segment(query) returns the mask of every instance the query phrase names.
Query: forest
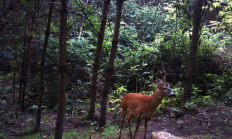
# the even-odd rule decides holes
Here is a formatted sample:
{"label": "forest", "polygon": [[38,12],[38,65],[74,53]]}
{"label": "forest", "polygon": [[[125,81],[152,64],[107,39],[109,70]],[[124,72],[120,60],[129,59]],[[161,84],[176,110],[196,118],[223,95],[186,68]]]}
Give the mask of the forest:
{"label": "forest", "polygon": [[0,5],[0,139],[9,139],[13,138],[24,139],[48,139],[52,138],[59,139],[103,139],[124,138],[122,139],[132,138],[175,139],[228,139],[232,137],[232,0],[1,0]]}

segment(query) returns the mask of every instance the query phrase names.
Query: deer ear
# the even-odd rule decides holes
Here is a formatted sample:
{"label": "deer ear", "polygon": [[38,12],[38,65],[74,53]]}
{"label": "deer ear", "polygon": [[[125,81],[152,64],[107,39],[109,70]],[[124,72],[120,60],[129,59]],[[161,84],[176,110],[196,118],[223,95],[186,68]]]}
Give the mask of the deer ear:
{"label": "deer ear", "polygon": [[155,80],[157,84],[163,83],[163,82],[160,78],[156,77],[156,80]]}

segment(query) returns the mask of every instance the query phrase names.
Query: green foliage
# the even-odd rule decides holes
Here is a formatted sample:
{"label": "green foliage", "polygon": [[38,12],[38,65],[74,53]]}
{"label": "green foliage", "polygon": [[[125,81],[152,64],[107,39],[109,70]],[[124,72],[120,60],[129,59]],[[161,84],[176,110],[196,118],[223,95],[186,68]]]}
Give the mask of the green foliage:
{"label": "green foliage", "polygon": [[7,137],[2,133],[0,131],[0,137],[1,139],[5,139]]}
{"label": "green foliage", "polygon": [[188,102],[184,104],[184,108],[188,110],[196,110],[197,109],[197,105],[193,102]]}
{"label": "green foliage", "polygon": [[185,122],[181,120],[177,120],[176,124],[177,122],[177,124],[181,124]]}
{"label": "green foliage", "polygon": [[223,95],[223,99],[226,104],[231,105],[232,105],[232,90],[231,88],[228,92]]}
{"label": "green foliage", "polygon": [[[232,55],[231,18],[231,1],[226,0],[208,1],[210,7],[204,6],[206,15],[214,14],[214,18],[203,16],[200,38],[196,60],[196,66],[194,75],[192,95],[192,102],[187,103],[183,106],[182,102],[183,94],[183,82],[187,65],[192,34],[192,19],[189,15],[193,11],[194,3],[192,0],[184,1],[172,1],[160,3],[153,1],[146,3],[140,3],[136,0],[124,1],[117,53],[114,68],[113,78],[111,87],[112,92],[109,96],[109,103],[108,112],[120,117],[121,98],[126,94],[130,92],[140,92],[147,95],[152,95],[157,87],[153,80],[158,76],[157,67],[157,63],[164,63],[166,70],[175,73],[180,73],[180,77],[169,79],[173,86],[172,90],[176,93],[177,98],[165,98],[155,113],[160,114],[167,106],[173,107],[170,111],[172,116],[182,115],[183,111],[181,107],[190,110],[196,110],[198,105],[216,105],[218,100],[230,105],[232,104],[232,74],[231,67]],[[87,3],[83,1],[73,1],[68,19],[67,54],[68,71],[67,76],[67,93],[66,110],[74,112],[75,116],[86,117],[89,102],[92,70],[97,44],[97,35],[96,30],[99,32],[102,15],[101,1],[98,0]],[[0,59],[1,67],[8,71],[4,72],[0,71],[0,80],[12,80],[14,75],[12,71],[16,66],[16,82],[19,81],[24,49],[24,41],[25,35],[33,35],[33,39],[31,47],[31,60],[40,64],[42,47],[44,42],[44,30],[47,19],[43,17],[48,13],[48,3],[44,3],[45,10],[36,12],[35,17],[36,28],[31,32],[27,31],[27,26],[28,19],[27,14],[15,13],[13,17],[9,19],[5,17],[11,17],[11,15],[5,15],[1,20],[4,26],[0,39],[2,46],[0,52]],[[57,18],[52,18],[51,31],[45,67],[45,94],[43,100],[43,109],[57,109],[58,79],[59,23]],[[116,0],[113,0],[110,7],[108,19],[100,62],[98,81],[98,91],[100,92],[104,86],[105,74],[104,70],[107,65],[112,44],[112,40],[116,10]],[[28,92],[26,101],[31,100],[29,109],[35,111],[37,108],[37,102],[39,90],[39,69],[33,77],[30,73],[28,80]],[[92,128],[85,136],[81,133],[71,133],[64,137],[74,138],[80,134],[85,138],[89,138],[90,133],[96,134],[96,138],[108,138],[111,130],[114,138],[116,126],[109,126],[108,131],[99,134]],[[12,85],[3,86],[1,81],[0,93],[7,93],[13,91]],[[29,9],[34,5],[23,0],[20,5],[24,9]],[[96,113],[98,116],[100,106],[98,102],[96,105]],[[6,101],[0,102],[5,108]],[[5,31],[6,26],[11,31]],[[8,120],[6,116],[0,119]],[[84,13],[88,16],[88,20],[85,18]],[[28,67],[31,72],[32,67]],[[2,95],[1,98],[7,97]],[[102,97],[98,94],[98,98]]]}
{"label": "green foliage", "polygon": [[68,139],[73,139],[77,138],[88,139],[89,137],[94,138],[100,138],[104,139],[111,138],[117,138],[118,136],[118,126],[113,124],[111,124],[109,125],[103,129],[95,130],[93,126],[89,126],[85,131],[85,129],[80,131],[77,131],[73,130],[68,132],[64,132],[63,137],[63,138]]}
{"label": "green foliage", "polygon": [[33,126],[30,126],[26,128],[25,131],[26,134],[30,134],[35,133],[35,130]]}
{"label": "green foliage", "polygon": [[122,94],[126,94],[124,93],[128,91],[127,90],[126,86],[121,86],[119,87],[113,92],[111,96],[112,96],[112,99],[122,96],[124,95]]}
{"label": "green foliage", "polygon": [[63,137],[61,138],[68,139],[74,139],[78,137],[79,135],[79,133],[78,132],[73,130],[73,131],[68,132],[64,132]]}
{"label": "green foliage", "polygon": [[193,102],[199,106],[204,105],[208,105],[213,106],[218,104],[218,101],[217,103],[216,98],[215,100],[212,96],[208,95],[204,96],[196,95],[192,97],[192,102]]}
{"label": "green foliage", "polygon": [[231,97],[228,97],[230,93],[231,95],[231,91],[230,87],[231,89],[232,78],[232,74],[231,70],[228,70],[228,72],[223,72],[225,73],[221,76],[219,76],[215,74],[208,74],[204,75],[207,76],[204,78],[208,81],[206,82],[211,81],[208,84],[209,88],[208,90],[208,94],[220,100],[222,100],[226,102],[226,103],[230,103],[231,101]]}
{"label": "green foliage", "polygon": [[34,106],[31,106],[29,110],[34,111],[35,111],[39,108],[38,107],[37,105],[32,105]]}
{"label": "green foliage", "polygon": [[66,100],[66,109],[67,111],[71,111],[73,112],[75,116],[83,118],[86,117],[87,113],[88,105],[85,104],[90,101],[88,100],[90,99],[78,99],[75,101],[74,102],[72,97],[72,100],[68,98]]}
{"label": "green foliage", "polygon": [[175,107],[171,109],[171,116],[174,117],[179,117],[183,115],[184,113],[182,109],[177,107]]}
{"label": "green foliage", "polygon": [[44,139],[46,137],[48,139],[53,139],[54,137],[47,136],[40,133],[37,133],[37,134],[26,136],[25,136],[19,139]]}
{"label": "green foliage", "polygon": [[[8,73],[3,76],[0,76],[0,80],[12,80],[14,77],[14,73],[12,72],[13,73]],[[18,80],[19,78],[19,74],[17,71],[15,74],[15,79]]]}
{"label": "green foliage", "polygon": [[[155,88],[153,84],[154,78],[157,76],[156,63],[165,63],[165,68],[171,71],[173,67],[185,72],[187,64],[187,59],[189,52],[189,47],[191,43],[191,28],[192,22],[190,18],[182,8],[188,9],[193,3],[189,1],[186,3],[173,1],[169,3],[164,3],[154,6],[154,2],[145,3],[142,5],[135,0],[130,1],[125,1],[123,9],[123,14],[121,22],[119,41],[117,55],[114,67],[114,77],[117,78],[113,81],[112,92],[110,103],[118,105],[118,98],[122,97],[128,92],[142,91],[145,94],[150,94]],[[92,66],[95,56],[95,52],[97,44],[97,34],[95,34],[95,29],[99,31],[102,9],[98,7],[98,2],[94,1],[89,5],[83,2],[73,1],[74,11],[79,16],[73,16],[68,18],[68,24],[72,27],[79,26],[83,28],[82,33],[71,29],[70,35],[67,39],[67,62],[74,63],[78,66],[72,66],[70,71],[83,66],[87,72],[92,73]],[[216,63],[217,66],[221,64],[213,61],[222,56],[219,52],[222,50],[225,52],[225,45],[229,47],[231,44],[231,35],[222,31],[215,32],[215,26],[218,22],[211,21],[207,24],[214,26],[203,26],[200,36],[201,45],[199,45],[197,57],[197,73],[201,78],[205,71],[209,70],[204,61],[209,61],[209,63]],[[53,20],[51,27],[52,34],[49,40],[50,45],[47,54],[47,63],[49,63],[46,72],[45,81],[47,86],[45,91],[51,94],[57,94],[57,85],[58,79],[54,77],[57,76],[58,42],[58,36],[53,32],[59,32],[59,25]],[[108,22],[106,28],[100,64],[99,75],[99,86],[102,86],[105,79],[104,74],[104,69],[108,62],[112,41],[116,8],[115,3],[117,1],[113,1],[109,11]],[[80,79],[75,79],[79,69],[74,72],[70,72],[68,77],[70,94],[66,109],[72,111],[74,103],[69,103],[77,101],[77,95],[84,96],[79,99],[85,101],[85,97],[89,96],[90,89],[88,86],[91,82]],[[183,93],[183,89],[179,82],[182,82],[180,78],[173,89],[178,93],[178,97],[173,99],[165,99],[160,106],[181,106]],[[204,92],[196,80],[192,95],[197,96]],[[219,85],[210,92],[216,92],[224,87]],[[54,96],[46,94],[45,104]],[[35,89],[37,82],[31,82],[30,86]],[[87,14],[89,20],[85,20],[83,11]],[[47,71],[57,71],[53,73]],[[111,112],[115,108],[110,108]],[[227,17],[224,20],[229,21]],[[79,32],[80,36],[76,37]]]}
{"label": "green foliage", "polygon": [[[212,4],[214,8],[219,8],[223,9],[219,12],[219,16],[222,18],[222,22],[220,22],[221,27],[227,31],[231,31],[232,19],[231,12],[232,2],[228,0],[224,1],[223,0],[219,0],[219,1],[212,2],[211,4]],[[222,3],[227,3],[225,4]]]}
{"label": "green foliage", "polygon": [[101,135],[104,137],[102,138],[109,138],[107,137],[116,138],[118,137],[118,126],[116,125],[109,125],[109,126],[105,128]]}

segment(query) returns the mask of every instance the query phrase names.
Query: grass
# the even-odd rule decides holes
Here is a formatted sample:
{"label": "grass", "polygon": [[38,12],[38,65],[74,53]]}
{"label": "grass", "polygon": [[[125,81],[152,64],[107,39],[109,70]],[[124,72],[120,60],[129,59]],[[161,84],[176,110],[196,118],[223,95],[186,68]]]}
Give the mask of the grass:
{"label": "grass", "polygon": [[[75,130],[73,129],[69,131],[63,133],[63,139],[78,139],[76,138],[86,139],[93,138],[98,139],[102,139],[117,138],[118,136],[118,131],[119,129],[117,125],[115,124],[111,124],[113,125],[109,125],[105,128],[101,130],[96,130],[95,131],[94,126],[89,126],[88,128],[79,130],[79,131],[75,129]],[[54,134],[53,136],[47,136],[43,134],[43,131],[42,133],[32,134],[34,135],[25,136],[19,139],[44,139],[44,138],[48,139],[52,139],[54,138]],[[0,139],[6,138],[5,137],[4,135],[0,133]]]}
{"label": "grass", "polygon": [[[44,136],[42,134],[38,133],[39,134],[36,134],[28,136],[23,137],[20,139],[44,139]],[[47,138],[46,136],[46,139],[52,139],[52,137]]]}
{"label": "grass", "polygon": [[118,136],[118,129],[119,129],[117,125],[113,124],[111,125],[109,125],[105,128],[101,130],[95,130],[93,126],[89,126],[89,128],[85,130],[78,131],[74,130],[67,132],[64,133],[63,136],[64,139],[72,139],[79,138],[83,139],[96,138],[106,139],[111,138],[117,138]]}
{"label": "grass", "polygon": [[188,136],[188,138],[193,139],[213,139],[217,138],[220,139],[220,138],[213,136],[215,135],[209,134],[205,134],[207,135],[194,135]]}

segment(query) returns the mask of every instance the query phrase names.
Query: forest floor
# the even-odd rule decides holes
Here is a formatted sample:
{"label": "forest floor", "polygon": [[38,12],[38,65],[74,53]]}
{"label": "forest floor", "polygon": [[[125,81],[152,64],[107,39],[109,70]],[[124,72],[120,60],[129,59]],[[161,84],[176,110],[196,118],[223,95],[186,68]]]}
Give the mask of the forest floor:
{"label": "forest floor", "polygon": [[[195,111],[186,111],[185,114],[179,117],[173,117],[171,112],[167,110],[158,116],[152,117],[148,124],[147,131],[147,138],[151,138],[152,132],[158,132],[162,131],[176,136],[185,138],[206,139],[232,139],[232,106],[218,105],[210,106],[206,105],[200,107]],[[12,96],[5,94],[0,94],[0,105],[1,103],[0,112],[0,134],[4,133],[4,137],[0,135],[0,139],[6,137],[9,138],[21,138],[25,136],[33,134],[33,127],[35,126],[36,112],[34,111],[27,110],[23,113],[18,110],[12,100]],[[83,132],[92,126],[90,122],[77,117],[73,117],[72,114],[67,112],[65,116],[64,131],[67,132],[71,130],[75,130],[77,132]],[[56,112],[54,111],[49,113],[43,114],[41,122],[41,126],[43,134],[43,138],[50,137],[54,136],[56,117]],[[121,119],[119,114],[118,118],[112,117],[108,126],[112,124],[116,125],[117,130],[115,136],[118,136]],[[128,127],[127,121],[125,121],[122,137],[125,139],[130,137]],[[140,126],[137,136],[138,139],[143,138],[143,126],[144,122],[142,119]],[[134,129],[136,121],[136,118],[131,120]],[[90,138],[90,134],[85,137]],[[76,136],[75,139],[80,137]],[[110,138],[109,136],[106,138]]]}

